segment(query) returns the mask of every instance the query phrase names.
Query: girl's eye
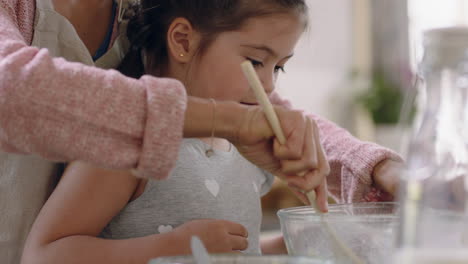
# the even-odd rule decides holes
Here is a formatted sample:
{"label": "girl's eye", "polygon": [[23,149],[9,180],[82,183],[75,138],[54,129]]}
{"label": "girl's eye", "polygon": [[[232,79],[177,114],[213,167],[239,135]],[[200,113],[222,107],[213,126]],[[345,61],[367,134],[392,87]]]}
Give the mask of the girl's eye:
{"label": "girl's eye", "polygon": [[[250,58],[246,58],[251,62],[254,67],[254,68],[263,67],[264,67],[264,66],[263,62],[258,61]],[[275,66],[274,71],[276,73],[280,72],[280,71],[284,73],[285,73],[285,69],[284,66]]]}
{"label": "girl's eye", "polygon": [[263,67],[264,66],[262,62],[249,58],[247,58],[252,64],[254,67],[255,68],[259,67]]}
{"label": "girl's eye", "polygon": [[284,73],[285,73],[285,69],[284,66],[276,66],[274,70],[275,73],[278,73],[280,71]]}

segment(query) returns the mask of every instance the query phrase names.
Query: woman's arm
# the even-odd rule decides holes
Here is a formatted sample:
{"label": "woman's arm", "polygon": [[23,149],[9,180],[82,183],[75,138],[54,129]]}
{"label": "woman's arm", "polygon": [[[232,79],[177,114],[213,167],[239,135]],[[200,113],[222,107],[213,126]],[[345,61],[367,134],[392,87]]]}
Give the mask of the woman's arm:
{"label": "woman's arm", "polygon": [[[309,115],[316,121],[320,131],[320,140],[325,150],[330,166],[331,171],[327,179],[328,189],[332,197],[339,203],[345,203],[368,200],[369,196],[373,196],[373,200],[386,200],[390,197],[374,187],[383,187],[380,185],[393,184],[383,190],[389,190],[394,189],[395,182],[398,178],[398,173],[389,174],[384,172],[389,166],[393,168],[401,164],[402,160],[397,154],[390,150],[373,143],[360,141],[351,135],[348,131],[325,119],[315,115]],[[271,94],[271,100],[277,104],[288,107],[292,107],[289,101],[282,99],[277,93]],[[374,176],[377,174],[382,177],[387,176],[394,179],[385,179],[379,178],[380,184],[376,184]],[[376,168],[385,168],[377,173]],[[376,166],[385,164],[387,166]]]}
{"label": "woman's arm", "polygon": [[[23,19],[32,19],[23,14],[26,10],[30,10],[31,1],[21,0],[0,0],[0,149],[7,152],[35,154],[51,160],[63,161],[82,160],[104,167],[123,169],[137,168],[137,175],[147,177],[166,178],[176,159],[182,136],[210,136],[212,127],[211,119],[206,117],[214,115],[210,101],[186,96],[184,87],[176,80],[144,76],[139,80],[128,78],[113,70],[107,71],[77,63],[71,63],[59,58],[52,58],[47,50],[28,46],[25,40],[30,35],[32,24],[24,23]],[[218,102],[216,108],[216,135],[250,147],[256,139],[266,142],[272,139],[272,132],[267,123],[256,115],[262,111],[249,111],[247,107],[239,104]],[[295,145],[293,140],[283,147],[282,160],[290,159],[303,149],[299,139]],[[263,168],[272,167],[268,164],[258,162],[258,156],[271,163],[273,149],[260,149],[255,158],[248,159]],[[300,122],[297,122],[298,113],[289,112],[285,117],[296,117],[296,122],[290,122],[291,118],[285,118],[282,122],[291,123],[291,138],[301,137]],[[240,135],[243,126],[248,135]]]}
{"label": "woman's arm", "polygon": [[378,180],[374,175],[384,175],[383,171],[377,172],[377,168],[382,168],[381,164],[402,164],[402,160],[400,156],[391,150],[373,143],[361,141],[352,136],[348,131],[325,119],[315,115],[311,115],[317,122],[319,126],[321,135],[322,143],[326,151],[330,164],[331,172],[327,180],[331,196],[339,203],[345,203],[369,201],[388,201],[394,198],[384,191],[393,188],[384,184],[389,183],[393,183],[399,179],[399,173],[386,174],[392,178],[382,182],[381,176]]}
{"label": "woman's arm", "polygon": [[[71,63],[59,58],[52,58],[47,50],[28,46],[19,29],[19,24],[23,17],[15,14],[16,2],[2,0],[0,9],[0,149],[9,152],[36,154],[51,160],[69,161],[78,159],[113,168],[138,168],[142,175],[163,178],[168,174],[176,158],[182,135],[184,115],[187,100],[184,87],[176,80],[162,79],[146,76],[138,80],[128,78],[113,70],[107,71],[77,63]],[[24,4],[26,0],[18,2]]]}

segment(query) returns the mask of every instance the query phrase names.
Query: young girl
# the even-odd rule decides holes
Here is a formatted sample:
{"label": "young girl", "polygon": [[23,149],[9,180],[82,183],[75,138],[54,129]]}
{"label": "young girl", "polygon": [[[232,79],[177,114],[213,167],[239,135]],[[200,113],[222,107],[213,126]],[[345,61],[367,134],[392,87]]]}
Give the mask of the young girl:
{"label": "young girl", "polygon": [[[58,186],[42,210],[31,231],[23,256],[23,263],[144,263],[156,256],[190,254],[189,238],[197,234],[211,252],[230,252],[242,250],[249,253],[278,253],[278,249],[284,250],[280,240],[260,245],[259,236],[261,217],[260,196],[268,192],[274,177],[246,161],[232,145],[223,139],[204,139],[185,139],[180,149],[177,163],[168,180],[155,182],[135,178],[130,172],[102,169],[80,162],[71,163]],[[268,93],[272,93],[277,75],[282,72],[288,59],[292,57],[294,48],[307,23],[305,0],[152,0],[143,0],[139,11],[129,26],[129,37],[134,46],[120,68],[128,76],[139,77],[145,73],[178,79],[185,84],[188,94],[218,100],[230,100],[249,105],[257,103],[240,68],[240,63],[247,59],[252,61]],[[344,150],[336,151],[342,162],[331,163],[332,170],[330,191],[342,201],[354,196],[353,191],[368,188],[363,179],[371,174],[378,175],[379,168],[389,166],[388,158],[397,158],[389,152],[374,146],[370,147],[376,154],[373,160],[356,160],[350,163],[362,164],[360,171],[357,165],[344,166],[358,149],[346,149],[348,142],[343,141]],[[216,119],[216,105],[213,103],[213,115],[205,118]],[[353,173],[356,180],[350,180]],[[360,147],[370,146],[361,143]]]}

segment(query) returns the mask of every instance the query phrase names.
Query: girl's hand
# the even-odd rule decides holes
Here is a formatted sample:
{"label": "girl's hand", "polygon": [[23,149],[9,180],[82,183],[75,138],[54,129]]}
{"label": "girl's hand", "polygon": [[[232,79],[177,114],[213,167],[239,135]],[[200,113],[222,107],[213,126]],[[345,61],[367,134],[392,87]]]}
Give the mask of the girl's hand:
{"label": "girl's hand", "polygon": [[[330,172],[330,167],[325,154],[318,135],[318,127],[313,119],[309,119],[308,124],[311,129],[313,136],[307,136],[306,139],[311,140],[315,140],[316,148],[317,168],[309,171],[302,177],[294,176],[287,176],[286,180],[289,186],[300,200],[306,204],[311,205],[315,203],[319,210],[323,212],[328,212],[327,186],[326,177]],[[315,192],[315,195],[307,195],[311,192]],[[320,186],[314,188],[316,182]],[[315,199],[315,202],[308,199]],[[320,183],[317,181],[323,179]],[[310,188],[306,187],[310,186]]]}
{"label": "girl's hand", "polygon": [[198,236],[207,249],[209,253],[232,253],[247,249],[248,245],[247,237],[249,236],[246,228],[240,224],[224,220],[206,219],[201,219],[199,220],[194,220],[186,223],[178,227],[172,231],[176,239],[177,246],[184,250],[179,254],[191,254],[190,242],[192,236]]}
{"label": "girl's hand", "polygon": [[317,202],[320,209],[326,212],[327,194],[325,177],[328,175],[330,168],[319,139],[318,128],[315,121],[306,116],[302,111],[289,110],[282,107],[274,107],[286,138],[286,143],[283,145],[276,139],[263,112],[260,107],[251,107],[247,112],[243,122],[239,127],[236,141],[234,143],[241,154],[253,163],[260,167],[285,180],[297,189],[307,192],[315,190],[317,194]]}

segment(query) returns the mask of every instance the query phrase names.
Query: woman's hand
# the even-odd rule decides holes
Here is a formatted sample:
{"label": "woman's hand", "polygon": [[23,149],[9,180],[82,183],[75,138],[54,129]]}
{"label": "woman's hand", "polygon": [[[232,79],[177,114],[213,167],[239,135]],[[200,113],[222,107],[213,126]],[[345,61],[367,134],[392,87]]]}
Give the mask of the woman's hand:
{"label": "woman's hand", "polygon": [[317,204],[322,211],[326,211],[327,198],[326,183],[325,177],[329,174],[330,168],[319,139],[318,128],[315,121],[306,116],[302,111],[291,110],[281,107],[274,107],[286,138],[286,143],[283,145],[279,143],[268,123],[263,112],[260,107],[250,107],[247,112],[243,121],[239,126],[236,138],[231,141],[243,156],[256,165],[287,181],[292,188],[297,190],[297,195],[304,201],[308,201],[303,193],[315,190],[317,197]]}
{"label": "woman's hand", "polygon": [[404,163],[395,161],[388,159],[381,162],[375,166],[372,176],[374,181],[375,185],[382,190],[394,196],[397,192],[400,180],[400,176],[404,169]]}

